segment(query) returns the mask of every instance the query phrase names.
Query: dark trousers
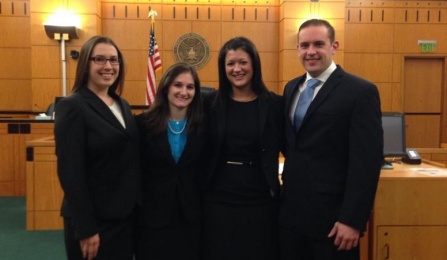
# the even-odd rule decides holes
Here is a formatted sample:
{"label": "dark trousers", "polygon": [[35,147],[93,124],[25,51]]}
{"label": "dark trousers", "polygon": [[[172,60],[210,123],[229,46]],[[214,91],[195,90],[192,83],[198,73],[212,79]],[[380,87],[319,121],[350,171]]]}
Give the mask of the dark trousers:
{"label": "dark trousers", "polygon": [[242,205],[229,204],[210,201],[206,201],[204,207],[204,255],[203,260],[245,260],[249,259],[264,260],[274,260],[278,259],[278,250],[277,207],[276,202],[272,200],[262,204]]}
{"label": "dark trousers", "polygon": [[[103,222],[99,222],[100,230],[99,234],[100,240],[100,244],[96,260],[132,260],[133,256],[132,227],[133,225],[131,217],[125,219]],[[83,260],[79,240],[75,239],[75,234],[71,219],[67,218],[64,218],[64,232],[66,252],[68,260]]]}
{"label": "dark trousers", "polygon": [[182,221],[181,223],[177,222],[161,228],[154,228],[146,226],[137,226],[135,233],[135,252],[136,260],[200,260],[200,240],[201,234],[199,222],[192,224]]}
{"label": "dark trousers", "polygon": [[348,251],[338,251],[336,246],[334,244],[334,238],[320,239],[311,238],[302,234],[301,234],[292,228],[280,227],[280,260],[360,260],[359,247],[356,247]]}

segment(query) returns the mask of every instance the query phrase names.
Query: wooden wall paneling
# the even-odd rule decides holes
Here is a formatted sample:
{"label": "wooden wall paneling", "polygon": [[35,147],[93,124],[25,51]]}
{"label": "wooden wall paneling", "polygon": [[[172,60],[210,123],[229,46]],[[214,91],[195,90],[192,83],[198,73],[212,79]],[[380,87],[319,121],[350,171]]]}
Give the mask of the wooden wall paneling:
{"label": "wooden wall paneling", "polygon": [[407,114],[405,118],[406,122],[406,141],[407,147],[422,148],[440,148],[440,124],[441,120],[439,115],[415,115]]}
{"label": "wooden wall paneling", "polygon": [[408,57],[405,59],[404,70],[404,78],[403,82],[404,86],[404,111],[407,113],[441,113],[441,107],[443,83],[445,63],[443,58],[432,58],[426,57],[414,58]]}
{"label": "wooden wall paneling", "polygon": [[[3,57],[0,61],[0,110],[11,110],[15,111],[22,110],[29,110],[31,101],[30,88],[31,69],[29,61],[31,52],[30,45],[30,31],[29,4],[24,1],[18,1],[10,2],[2,2],[2,11],[0,15],[0,26],[2,29],[0,40],[0,57]],[[12,10],[12,4],[14,4],[14,10]]]}
{"label": "wooden wall paneling", "polygon": [[267,21],[265,22],[272,21],[279,21],[279,7],[277,6],[263,6],[259,5],[261,6],[255,6],[257,15],[257,21]]}
{"label": "wooden wall paneling", "polygon": [[221,7],[216,5],[201,5],[203,6],[198,6],[199,10],[200,18],[199,20],[202,21],[206,20],[207,21],[219,21],[222,19],[221,12]]}
{"label": "wooden wall paneling", "polygon": [[402,76],[404,60],[405,60],[405,55],[393,53],[392,56],[392,60],[393,66],[392,71],[393,69],[392,77],[392,81],[395,82],[401,82],[403,78]]}
{"label": "wooden wall paneling", "polygon": [[418,40],[437,40],[438,43],[435,48],[436,53],[447,53],[447,43],[443,42],[441,36],[445,34],[446,26],[445,24],[395,24],[394,43],[394,52],[399,53],[421,53],[421,49],[418,44]]}
{"label": "wooden wall paneling", "polygon": [[[32,111],[38,111],[45,112],[50,104],[54,102],[56,96],[62,96],[62,83],[60,78],[58,79],[33,79],[31,85],[32,93]],[[71,93],[70,92],[72,88],[72,84],[67,81],[67,93]]]}
{"label": "wooden wall paneling", "polygon": [[222,22],[222,39],[223,43],[232,38],[238,36],[243,36],[248,38],[253,41],[256,46],[259,52],[266,51],[278,51],[278,23],[266,23],[248,22],[240,23],[226,22]]}
{"label": "wooden wall paneling", "polygon": [[343,23],[344,22],[345,14],[345,2],[343,1],[320,1],[317,6],[319,6],[317,8],[319,15],[322,19],[328,19],[332,20],[337,19],[343,19]]}
{"label": "wooden wall paneling", "polygon": [[[104,20],[103,29],[103,34],[113,39],[120,49],[121,50],[145,50],[147,51],[149,43],[149,36],[151,25],[150,19],[144,20],[120,19],[108,19]],[[155,22],[155,34],[159,48],[162,48],[162,42],[160,37],[163,32],[163,28],[162,23]]]}
{"label": "wooden wall paneling", "polygon": [[[277,81],[278,75],[278,68],[279,62],[277,52],[261,52],[260,55],[262,70],[263,80],[273,82]],[[276,92],[278,90],[276,89],[271,89],[271,90]]]}
{"label": "wooden wall paneling", "polygon": [[381,110],[384,111],[393,111],[392,105],[393,91],[392,87],[392,83],[375,83],[379,91],[380,98],[381,102]]}
{"label": "wooden wall paneling", "polygon": [[207,86],[211,86],[215,88],[219,87],[218,86],[218,58],[219,52],[217,51],[219,50],[210,52],[210,57],[207,63],[201,68],[197,70],[200,80],[202,85]]}
{"label": "wooden wall paneling", "polygon": [[144,81],[146,80],[147,70],[148,50],[122,50],[125,61],[126,71],[126,80],[140,80]]}
{"label": "wooden wall paneling", "polygon": [[5,111],[9,110],[16,111],[27,111],[31,110],[31,79],[0,79],[0,89],[1,93],[0,98],[0,109]]}
{"label": "wooden wall paneling", "polygon": [[373,52],[378,53],[393,53],[393,44],[394,24],[377,24],[373,23],[369,24],[355,23],[347,23],[345,29],[347,33],[345,35],[345,51],[350,52],[356,52],[369,53]]}
{"label": "wooden wall paneling", "polygon": [[2,62],[0,62],[0,79],[29,79],[31,75],[31,69],[30,71],[29,61],[31,54],[30,48],[11,48],[0,48],[0,57],[2,57]]}
{"label": "wooden wall paneling", "polygon": [[73,13],[83,15],[81,16],[88,15],[101,15],[101,9],[102,3],[101,5],[102,0],[66,0],[67,5],[68,7]]}
{"label": "wooden wall paneling", "polygon": [[284,19],[279,22],[279,31],[278,38],[279,36],[279,41],[278,45],[280,50],[292,50],[290,49],[296,50],[297,44],[297,36],[299,25],[296,20],[292,19]]}
{"label": "wooden wall paneling", "polygon": [[344,69],[344,60],[345,52],[340,48],[333,57],[333,62],[334,60],[335,64],[337,64],[343,67]]}
{"label": "wooden wall paneling", "polygon": [[[30,25],[29,23],[30,31],[30,39],[28,39],[28,43],[29,41],[31,46],[39,45],[46,46],[59,46],[60,44],[59,42],[53,39],[48,37],[46,34],[43,23],[45,22],[52,13],[48,10],[44,13],[37,13],[33,12],[34,7],[31,14],[30,15]],[[32,7],[33,6],[36,1],[33,1]],[[57,56],[60,57],[60,55]]]}
{"label": "wooden wall paneling", "polygon": [[192,29],[192,22],[178,21],[174,21],[170,20],[168,21],[163,21],[163,32],[160,40],[160,36],[156,36],[158,41],[161,41],[163,45],[163,50],[166,51],[168,50],[171,51],[173,50],[175,43],[182,35],[193,32]]}
{"label": "wooden wall paneling", "polygon": [[239,8],[239,6],[227,6],[223,5],[222,7],[221,5],[222,13],[222,21],[244,21],[243,16],[242,8]]}
{"label": "wooden wall paneling", "polygon": [[348,7],[350,8],[346,8],[345,12],[346,22],[347,24],[352,23],[357,23],[361,22],[362,18],[362,9],[358,7],[350,6]]}
{"label": "wooden wall paneling", "polygon": [[14,158],[15,154],[14,153],[13,148],[17,142],[15,135],[10,135],[8,132],[8,123],[0,123],[0,166],[1,164],[0,171],[0,196],[12,196],[14,193],[14,169],[15,165],[14,162]]}
{"label": "wooden wall paneling", "polygon": [[441,107],[442,105],[441,112],[441,144],[447,143],[447,76],[446,78],[447,72],[447,66],[444,65],[447,64],[447,55],[445,55],[443,61],[444,66],[443,67],[443,75],[441,83],[442,85],[442,98]]}
{"label": "wooden wall paneling", "polygon": [[[4,47],[23,48],[30,48],[30,20],[29,16],[18,17],[14,16],[4,17],[6,16],[0,16],[0,22],[2,33],[2,37],[0,37],[0,48]],[[20,33],[16,32],[20,31]]]}
{"label": "wooden wall paneling", "polygon": [[[292,19],[301,20],[303,21],[309,19],[310,2],[306,1],[283,1],[281,5],[281,13],[282,15],[281,19]],[[296,30],[302,22],[301,22],[297,25]]]}
{"label": "wooden wall paneling", "polygon": [[299,75],[301,75],[306,72],[301,64],[299,59],[297,50],[296,49],[294,50],[285,50],[283,51],[283,55],[280,55],[283,57],[282,62],[280,59],[280,63],[284,65],[283,66],[284,70],[282,75],[284,75],[284,81],[288,81],[298,76]]}
{"label": "wooden wall paneling", "polygon": [[399,112],[403,112],[403,97],[402,92],[403,92],[401,83],[392,83],[392,97],[391,110],[389,111]]}
{"label": "wooden wall paneling", "polygon": [[[32,62],[31,66],[32,78],[34,79],[41,78],[39,79],[48,78],[61,78],[61,67],[60,48],[57,44],[56,46],[32,46],[31,51],[31,58]],[[45,64],[45,66],[42,65]]]}
{"label": "wooden wall paneling", "polygon": [[379,53],[346,53],[345,51],[344,55],[345,69],[350,72],[365,78],[373,82],[391,82],[392,68],[392,58],[389,54]]}
{"label": "wooden wall paneling", "polygon": [[30,7],[29,0],[19,1],[21,0],[12,0],[8,1],[0,1],[1,5],[2,5],[2,9],[0,13],[0,16],[6,16],[10,15],[19,16],[25,16],[29,14]]}
{"label": "wooden wall paneling", "polygon": [[198,34],[204,38],[208,44],[211,52],[218,52],[220,49],[222,44],[221,27],[221,23],[216,21],[196,21],[192,22],[192,31],[197,34]]}
{"label": "wooden wall paneling", "polygon": [[345,17],[346,23],[394,23],[394,8],[392,2],[388,2],[372,1],[363,5],[361,4],[353,4],[356,3],[363,3],[361,2],[351,1],[353,2],[346,3]]}
{"label": "wooden wall paneling", "polygon": [[67,41],[67,46],[76,46],[81,47],[87,40],[96,35],[103,35],[103,31],[102,24],[103,22],[99,14],[83,14],[85,15],[81,15],[81,22],[82,24],[78,34],[79,38],[80,39],[73,39],[68,42]]}
{"label": "wooden wall paneling", "polygon": [[[145,105],[146,100],[145,97],[146,86],[146,82],[145,80],[126,80],[124,87],[124,90],[122,94],[122,97],[126,99],[130,104],[135,105]],[[142,74],[141,78],[145,79],[144,78],[146,74]]]}

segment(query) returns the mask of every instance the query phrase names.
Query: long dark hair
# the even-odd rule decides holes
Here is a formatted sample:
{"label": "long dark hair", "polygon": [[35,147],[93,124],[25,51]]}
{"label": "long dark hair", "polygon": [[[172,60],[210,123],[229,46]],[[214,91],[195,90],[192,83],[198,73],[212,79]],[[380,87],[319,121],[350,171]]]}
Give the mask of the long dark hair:
{"label": "long dark hair", "polygon": [[261,61],[257,50],[253,42],[247,38],[243,37],[236,37],[231,39],[224,44],[220,50],[218,61],[219,79],[219,93],[221,97],[221,101],[225,104],[227,100],[231,97],[232,91],[232,87],[230,82],[227,77],[225,67],[225,59],[228,51],[241,49],[248,54],[252,61],[253,71],[253,76],[251,82],[251,87],[254,92],[259,96],[264,93],[269,91],[266,86],[262,79]]}
{"label": "long dark hair", "polygon": [[87,83],[89,78],[90,60],[91,55],[94,48],[97,44],[102,43],[108,44],[113,46],[117,50],[118,56],[120,60],[120,68],[118,76],[114,83],[110,86],[108,90],[108,94],[112,96],[120,96],[123,90],[125,75],[125,71],[124,58],[121,52],[118,47],[111,38],[103,36],[94,36],[86,41],[81,48],[79,59],[77,65],[75,80],[72,90],[73,93],[82,88],[88,88]]}
{"label": "long dark hair", "polygon": [[188,132],[194,132],[198,133],[201,132],[201,126],[203,115],[200,88],[200,81],[195,68],[185,63],[177,63],[170,66],[164,73],[160,80],[154,103],[153,104],[146,113],[147,122],[150,134],[158,134],[166,130],[169,118],[170,112],[168,97],[167,97],[169,89],[177,76],[183,73],[190,73],[194,81],[195,94],[192,101],[187,110],[187,124]]}

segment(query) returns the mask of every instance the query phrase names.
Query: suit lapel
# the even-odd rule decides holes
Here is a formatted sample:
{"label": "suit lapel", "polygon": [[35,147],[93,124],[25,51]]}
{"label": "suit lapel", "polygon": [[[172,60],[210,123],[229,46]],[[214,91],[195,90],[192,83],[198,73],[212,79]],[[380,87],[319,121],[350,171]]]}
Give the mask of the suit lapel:
{"label": "suit lapel", "polygon": [[[87,88],[84,88],[80,90],[81,95],[85,96],[86,101],[98,114],[112,125],[124,132],[127,133],[127,132],[107,105],[95,94]],[[120,99],[119,99],[118,103],[122,110],[123,116],[125,118],[126,118],[124,109]],[[117,101],[116,98],[115,101]]]}
{"label": "suit lapel", "polygon": [[271,106],[271,99],[266,95],[261,95],[258,106],[259,107],[258,120],[259,133],[260,139],[263,135],[263,133],[267,119],[268,114]]}
{"label": "suit lapel", "polygon": [[175,161],[172,155],[172,154],[169,142],[168,137],[167,131],[165,131],[155,138],[152,139],[152,140],[156,145],[161,153],[164,154],[163,158],[168,158],[169,163],[175,165]]}
{"label": "suit lapel", "polygon": [[330,93],[336,89],[344,73],[344,72],[340,67],[336,67],[338,68],[334,71],[323,85],[314,99],[310,105],[306,114],[303,120],[303,124],[305,124],[307,118],[311,116],[311,115],[324,101],[329,95]]}

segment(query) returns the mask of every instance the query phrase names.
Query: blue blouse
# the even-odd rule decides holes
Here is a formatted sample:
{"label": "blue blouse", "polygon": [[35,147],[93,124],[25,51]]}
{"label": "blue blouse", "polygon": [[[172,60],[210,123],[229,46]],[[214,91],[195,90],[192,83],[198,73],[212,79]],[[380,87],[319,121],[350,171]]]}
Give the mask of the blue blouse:
{"label": "blue blouse", "polygon": [[177,163],[181,156],[183,152],[186,143],[187,137],[187,128],[186,126],[187,120],[186,118],[179,121],[171,120],[168,121],[168,126],[167,130],[168,134],[168,138],[171,150],[171,153],[176,163]]}

